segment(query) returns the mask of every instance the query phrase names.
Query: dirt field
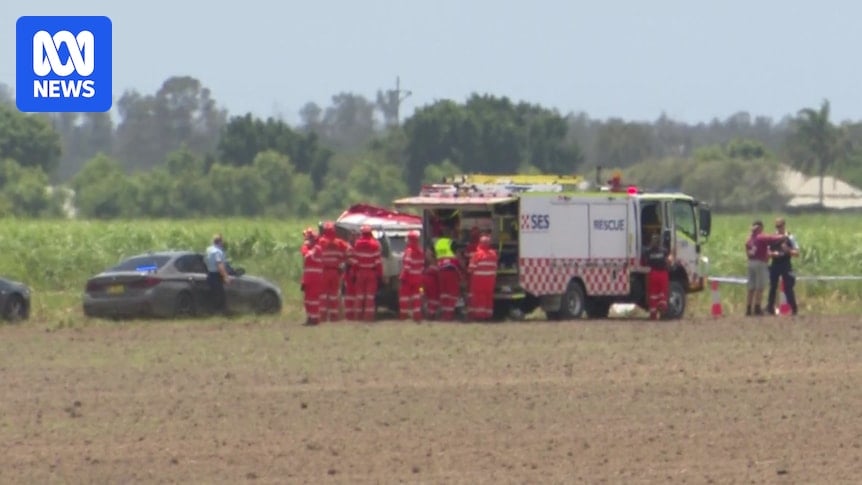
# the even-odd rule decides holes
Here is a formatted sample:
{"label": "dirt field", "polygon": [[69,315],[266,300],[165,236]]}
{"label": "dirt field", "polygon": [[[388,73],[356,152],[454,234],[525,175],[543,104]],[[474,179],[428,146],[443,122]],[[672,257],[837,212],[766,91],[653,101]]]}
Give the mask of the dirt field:
{"label": "dirt field", "polygon": [[37,323],[0,327],[0,437],[0,483],[413,483],[860,483],[862,475],[862,321],[855,317],[695,320],[680,322],[617,321],[480,325],[383,323],[312,328],[267,321],[99,324],[53,331]]}

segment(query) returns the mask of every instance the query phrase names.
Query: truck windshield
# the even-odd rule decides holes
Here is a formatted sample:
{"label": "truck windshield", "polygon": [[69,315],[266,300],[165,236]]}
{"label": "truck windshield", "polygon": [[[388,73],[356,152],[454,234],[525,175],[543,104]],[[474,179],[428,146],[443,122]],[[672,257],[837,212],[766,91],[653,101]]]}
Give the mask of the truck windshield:
{"label": "truck windshield", "polygon": [[691,202],[686,200],[675,200],[673,203],[673,209],[674,221],[676,229],[695,242],[697,238],[696,230],[695,213],[694,208]]}

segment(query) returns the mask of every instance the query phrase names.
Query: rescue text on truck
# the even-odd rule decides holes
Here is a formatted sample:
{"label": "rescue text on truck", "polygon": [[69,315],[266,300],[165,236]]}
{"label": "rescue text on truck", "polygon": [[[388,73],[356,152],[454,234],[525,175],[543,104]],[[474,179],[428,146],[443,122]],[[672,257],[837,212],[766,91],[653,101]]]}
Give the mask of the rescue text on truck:
{"label": "rescue text on truck", "polygon": [[521,317],[541,307],[550,319],[595,318],[606,318],[613,303],[632,303],[646,309],[646,276],[650,270],[640,260],[652,234],[657,233],[674,257],[674,264],[670,271],[668,306],[663,318],[679,318],[684,316],[688,294],[703,291],[709,263],[702,253],[710,232],[711,214],[708,207],[686,194],[643,191],[623,184],[617,176],[614,184],[593,189],[579,176],[515,175],[473,175],[456,176],[441,183],[423,186],[418,195],[393,201],[396,207],[418,211],[422,216],[424,245],[428,246],[445,226],[454,229],[461,247],[466,247],[475,228],[490,237],[500,259],[495,295],[495,318]]}

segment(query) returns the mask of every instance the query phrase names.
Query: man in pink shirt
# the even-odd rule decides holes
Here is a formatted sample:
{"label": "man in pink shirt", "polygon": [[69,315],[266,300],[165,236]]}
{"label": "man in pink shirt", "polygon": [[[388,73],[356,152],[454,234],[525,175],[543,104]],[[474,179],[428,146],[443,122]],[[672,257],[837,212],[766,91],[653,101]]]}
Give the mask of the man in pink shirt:
{"label": "man in pink shirt", "polygon": [[769,273],[768,266],[770,245],[786,241],[786,235],[776,234],[763,234],[763,221],[757,220],[751,225],[751,233],[745,244],[746,253],[748,259],[747,304],[746,315],[763,315],[761,304],[764,290],[769,282]]}

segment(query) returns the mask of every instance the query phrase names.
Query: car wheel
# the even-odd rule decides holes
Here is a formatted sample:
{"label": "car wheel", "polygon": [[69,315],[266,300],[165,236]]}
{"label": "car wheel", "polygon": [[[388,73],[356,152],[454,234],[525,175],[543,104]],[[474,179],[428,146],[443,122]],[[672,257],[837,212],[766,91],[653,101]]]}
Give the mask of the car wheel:
{"label": "car wheel", "polygon": [[182,290],[177,296],[174,307],[174,318],[190,317],[195,315],[195,305],[191,293]]}
{"label": "car wheel", "polygon": [[24,300],[19,294],[12,294],[7,300],[6,305],[3,311],[3,315],[6,320],[13,322],[24,320],[27,318],[27,308]]}
{"label": "car wheel", "polygon": [[257,313],[264,314],[274,314],[281,311],[281,303],[277,295],[272,291],[268,290],[263,293],[260,296],[257,303]]}

